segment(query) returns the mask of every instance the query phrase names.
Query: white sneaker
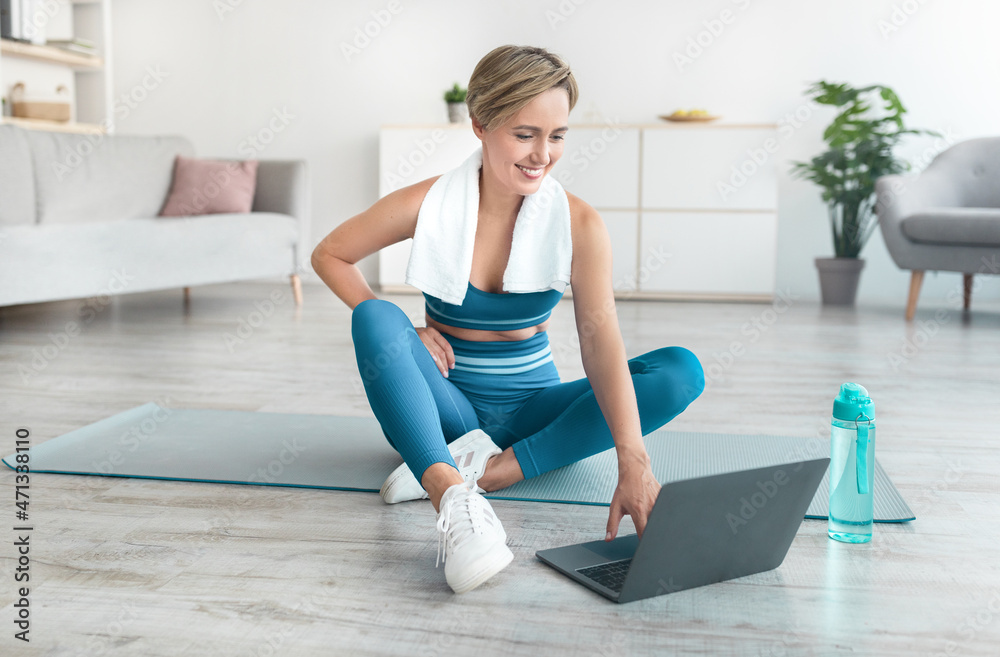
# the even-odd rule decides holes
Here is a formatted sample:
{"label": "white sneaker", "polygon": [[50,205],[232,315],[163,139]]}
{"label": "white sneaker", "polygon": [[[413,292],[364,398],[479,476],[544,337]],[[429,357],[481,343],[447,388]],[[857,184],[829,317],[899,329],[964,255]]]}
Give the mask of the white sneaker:
{"label": "white sneaker", "polygon": [[449,487],[441,497],[436,525],[440,535],[437,566],[441,562],[445,562],[445,575],[447,583],[458,594],[474,589],[504,568],[513,560],[513,554],[506,545],[506,535],[500,522],[488,501],[473,489],[471,484],[465,482]]}
{"label": "white sneaker", "polygon": [[[501,449],[493,443],[489,435],[478,428],[463,435],[448,445],[449,451],[465,481],[474,484],[483,475],[487,461],[491,456],[501,453]],[[418,499],[428,499],[429,495],[415,477],[405,462],[391,473],[380,488],[380,494],[385,503],[389,504]],[[486,492],[475,485],[475,492]]]}

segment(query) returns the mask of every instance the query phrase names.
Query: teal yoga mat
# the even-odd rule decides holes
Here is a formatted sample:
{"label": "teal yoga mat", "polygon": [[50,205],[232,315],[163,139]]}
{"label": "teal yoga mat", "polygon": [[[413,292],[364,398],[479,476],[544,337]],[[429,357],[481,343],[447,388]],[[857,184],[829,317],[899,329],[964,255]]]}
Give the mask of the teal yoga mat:
{"label": "teal yoga mat", "polygon": [[[387,475],[403,461],[388,444],[375,418],[170,408],[148,403],[30,447],[30,463],[32,473],[82,474],[206,482],[287,486],[377,492]],[[656,478],[663,482],[789,462],[827,455],[828,445],[825,441],[783,436],[675,432],[660,429],[644,437]],[[608,505],[618,478],[614,450],[608,451],[485,496],[498,499]],[[876,522],[913,521],[914,515],[876,459],[874,507]],[[828,485],[825,477],[805,516],[825,520],[828,510]],[[13,454],[2,459],[9,468],[16,465]]]}

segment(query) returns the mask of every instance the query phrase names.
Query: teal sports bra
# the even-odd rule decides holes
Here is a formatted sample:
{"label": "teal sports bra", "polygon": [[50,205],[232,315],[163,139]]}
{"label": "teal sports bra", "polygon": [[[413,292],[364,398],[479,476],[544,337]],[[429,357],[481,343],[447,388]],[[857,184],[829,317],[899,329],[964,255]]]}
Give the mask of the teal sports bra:
{"label": "teal sports bra", "polygon": [[432,319],[443,324],[459,328],[499,331],[526,328],[536,326],[549,318],[552,310],[565,293],[554,289],[527,293],[493,293],[480,290],[469,282],[466,295],[461,305],[450,304],[424,292],[426,314]]}

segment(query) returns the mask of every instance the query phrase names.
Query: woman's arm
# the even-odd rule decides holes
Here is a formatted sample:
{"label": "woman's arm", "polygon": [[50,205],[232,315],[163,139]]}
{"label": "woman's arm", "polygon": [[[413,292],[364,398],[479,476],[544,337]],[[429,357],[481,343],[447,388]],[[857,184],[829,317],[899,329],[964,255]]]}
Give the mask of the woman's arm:
{"label": "woman's arm", "polygon": [[570,195],[572,207],[573,260],[571,276],[574,309],[584,369],[612,435],[617,453],[619,480],[611,505],[606,540],[614,538],[623,515],[631,515],[640,537],[660,487],[652,474],[649,457],[644,447],[636,398],[616,312],[612,281],[612,254],[609,234],[601,216],[587,204]]}
{"label": "woman's arm", "polygon": [[429,188],[438,177],[434,177],[395,191],[382,198],[367,210],[345,221],[327,235],[314,249],[311,260],[314,270],[333,292],[352,309],[364,300],[377,298],[355,263],[367,256],[389,245],[413,236],[419,209]]}

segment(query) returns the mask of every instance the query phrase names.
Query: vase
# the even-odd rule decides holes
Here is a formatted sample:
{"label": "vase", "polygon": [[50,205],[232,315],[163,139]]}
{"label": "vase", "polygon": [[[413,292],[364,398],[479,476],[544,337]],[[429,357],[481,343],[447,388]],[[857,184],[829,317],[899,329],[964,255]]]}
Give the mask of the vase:
{"label": "vase", "polygon": [[833,306],[854,306],[861,272],[866,262],[860,258],[840,257],[834,258],[816,258],[815,263],[819,274],[822,304]]}
{"label": "vase", "polygon": [[468,107],[465,102],[447,102],[449,123],[465,123],[469,118]]}

